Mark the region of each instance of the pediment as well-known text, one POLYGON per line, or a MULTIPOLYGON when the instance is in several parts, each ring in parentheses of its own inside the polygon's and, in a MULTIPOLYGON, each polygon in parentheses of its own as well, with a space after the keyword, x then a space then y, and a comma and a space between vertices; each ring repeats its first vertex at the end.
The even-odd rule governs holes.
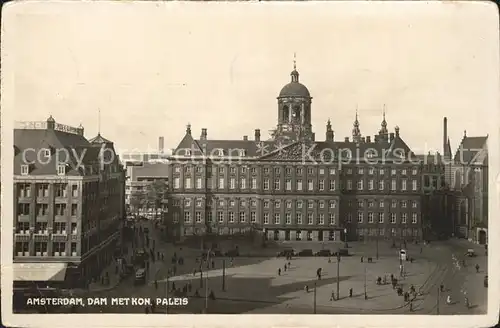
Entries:
POLYGON ((312 142, 297 142, 287 145, 275 145, 276 149, 268 154, 261 157, 259 159, 272 160, 286 160, 300 161, 311 162, 329 162, 333 161, 334 157, 334 152, 332 149, 328 149, 321 147, 316 143, 312 142))

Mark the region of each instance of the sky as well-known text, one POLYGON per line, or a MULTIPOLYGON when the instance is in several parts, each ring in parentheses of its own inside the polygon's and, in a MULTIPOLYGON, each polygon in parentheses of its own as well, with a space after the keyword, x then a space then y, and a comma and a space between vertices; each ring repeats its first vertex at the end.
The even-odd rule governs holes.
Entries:
POLYGON ((301 82, 307 86, 312 96, 312 123, 317 140, 324 140, 326 120, 331 119, 336 141, 350 136, 356 108, 359 114, 361 134, 373 136, 379 131, 384 105, 390 132, 399 125, 402 138, 417 153, 442 148, 443 116, 448 117, 448 133, 455 150, 466 129, 469 136, 491 134, 492 127, 498 129, 499 90, 498 49, 499 45, 497 9, 492 3, 358 2, 312 3, 205 3, 203 11, 194 3, 95 2, 20 4, 4 8, 2 51, 3 89, 2 118, 26 121, 43 121, 52 115, 57 122, 74 126, 84 125, 86 138, 94 137, 98 131, 121 151, 157 149, 159 135, 165 137, 165 148, 175 148, 183 137, 188 123, 192 125, 193 136, 198 137, 202 128, 208 128, 208 139, 242 139, 244 134, 253 139, 254 129, 261 128, 264 138, 277 122, 277 97, 281 88, 289 82, 295 53, 301 82))

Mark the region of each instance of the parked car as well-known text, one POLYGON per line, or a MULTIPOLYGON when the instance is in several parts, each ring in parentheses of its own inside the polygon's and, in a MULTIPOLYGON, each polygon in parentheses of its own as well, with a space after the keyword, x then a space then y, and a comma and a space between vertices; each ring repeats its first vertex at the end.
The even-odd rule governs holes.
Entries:
POLYGON ((315 257, 316 256, 328 257, 332 255, 330 250, 326 249, 323 249, 315 253, 315 257))
POLYGON ((475 257, 476 255, 474 250, 472 249, 468 249, 466 255, 466 256, 471 257, 475 257))
POLYGON ((282 250, 277 253, 277 257, 295 256, 293 255, 295 255, 295 253, 294 249, 285 249, 283 250, 282 250))
POLYGON ((348 253, 348 249, 344 248, 340 249, 332 254, 333 255, 338 256, 336 255, 343 256, 350 256, 349 251, 348 253))
POLYGON ((301 250, 298 254, 298 256, 314 256, 312 249, 305 249, 301 250))

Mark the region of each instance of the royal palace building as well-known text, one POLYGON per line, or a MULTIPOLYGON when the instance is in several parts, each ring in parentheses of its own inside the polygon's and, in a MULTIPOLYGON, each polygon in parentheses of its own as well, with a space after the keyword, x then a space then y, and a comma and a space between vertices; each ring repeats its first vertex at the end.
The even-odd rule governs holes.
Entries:
POLYGON ((299 74, 294 66, 290 82, 283 87, 277 98, 278 123, 269 140, 263 140, 259 129, 255 130, 253 141, 246 136, 239 140, 210 140, 204 127, 199 138, 195 138, 189 124, 185 135, 169 159, 169 218, 179 226, 179 236, 203 235, 208 232, 220 235, 238 234, 252 230, 264 233, 265 238, 272 240, 293 240, 336 241, 372 239, 376 238, 414 240, 422 239, 422 198, 423 168, 402 138, 398 126, 392 133, 388 131, 384 112, 379 133, 373 136, 362 136, 357 113, 355 118, 351 137, 336 141, 330 120, 327 122, 324 140, 317 140, 312 128, 312 98, 307 88, 299 82, 299 74))
POLYGON ((15 285, 20 286, 34 282, 43 282, 48 285, 53 283, 59 288, 83 287, 100 274, 103 269, 108 266, 120 241, 120 227, 125 208, 125 171, 119 163, 112 142, 99 135, 91 140, 85 139, 83 126, 76 128, 56 123, 52 116, 45 122, 18 122, 14 132, 14 255, 14 275, 15 285))

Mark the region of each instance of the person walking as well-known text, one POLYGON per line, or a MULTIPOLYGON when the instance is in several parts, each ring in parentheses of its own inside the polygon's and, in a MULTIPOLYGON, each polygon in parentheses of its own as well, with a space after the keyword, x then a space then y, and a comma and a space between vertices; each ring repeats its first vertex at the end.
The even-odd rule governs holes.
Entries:
POLYGON ((281 268, 279 268, 278 270, 278 274, 280 277, 281 273, 281 268))
POLYGON ((349 291, 349 297, 352 297, 353 295, 353 288, 350 288, 349 291))
POLYGON ((476 273, 479 273, 479 267, 480 269, 479 264, 476 264, 475 269, 476 269, 476 273))
POLYGON ((335 299, 335 293, 336 292, 332 291, 330 301, 334 301, 335 299))

